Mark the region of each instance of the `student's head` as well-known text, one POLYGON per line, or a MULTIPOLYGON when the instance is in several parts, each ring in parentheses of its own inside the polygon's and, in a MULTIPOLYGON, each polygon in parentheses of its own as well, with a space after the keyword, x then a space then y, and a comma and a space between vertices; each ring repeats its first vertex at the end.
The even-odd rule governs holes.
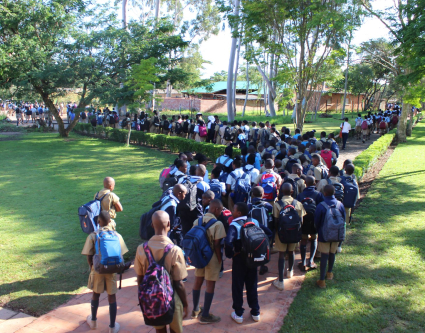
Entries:
POLYGON ((223 121, 223 125, 226 126, 228 125, 228 122, 227 121, 223 121))
POLYGON ((202 203, 203 207, 207 207, 210 203, 215 197, 215 193, 210 190, 207 190, 202 196, 202 203))
POLYGON ((196 167, 196 165, 192 165, 189 169, 189 175, 192 176, 196 176, 197 165, 196 167))
POLYGON ((334 139, 335 136, 334 133, 330 133, 328 137, 328 138, 333 139, 334 139))
POLYGON ((180 159, 186 162, 188 159, 186 154, 184 153, 179 153, 179 159, 180 159))
POLYGON ((173 188, 173 195, 180 201, 184 199, 186 195, 187 191, 187 189, 184 185, 180 184, 175 184, 173 188))
POLYGON ((330 142, 324 142, 323 144, 323 148, 326 149, 330 149, 331 147, 331 146, 330 142))
MULTIPOLYGON (((217 199, 214 199, 209 202, 209 207, 208 212, 212 214, 217 218, 220 216, 223 210, 223 205, 221 201, 217 199)), ((208 192, 210 192, 209 190, 208 192)))
POLYGON ((244 146, 241 148, 241 155, 244 156, 248 154, 248 147, 244 146))
POLYGON ((250 155, 249 153, 247 160, 247 164, 253 165, 255 164, 255 160, 256 158, 255 153, 251 153, 250 155))
POLYGON ((348 122, 349 119, 347 118, 343 119, 346 121, 344 122, 348 122))
POLYGON ((238 134, 242 134, 244 132, 240 127, 238 130, 238 134))
POLYGON ((309 150, 310 154, 312 154, 316 152, 317 150, 316 146, 317 145, 313 144, 309 146, 309 150))
POLYGON ((260 153, 264 151, 264 149, 265 149, 263 145, 259 145, 258 148, 258 150, 260 153))
POLYGON ((297 174, 299 177, 302 173, 302 167, 299 163, 295 163, 292 167, 292 174, 297 174))
POLYGON ((232 164, 233 168, 233 169, 237 169, 241 167, 242 165, 242 160, 240 156, 236 156, 234 159, 232 164))
POLYGON ((254 187, 253 187, 251 192, 251 196, 257 198, 262 198, 264 193, 264 189, 260 186, 256 186, 254 187))
POLYGON ((102 210, 99 215, 98 218, 98 223, 100 227, 104 227, 108 225, 110 221, 110 215, 108 211, 102 210))
POLYGON ((353 164, 347 164, 345 167, 345 173, 350 176, 354 173, 355 168, 353 164))
POLYGON ((211 172, 211 179, 218 179, 222 170, 221 168, 218 167, 214 168, 211 172))
POLYGON ((298 129, 295 129, 295 134, 300 134, 301 133, 300 129, 296 128, 298 129))
POLYGON ((277 169, 280 169, 282 166, 282 160, 278 159, 275 160, 275 165, 277 169))
POLYGON ((289 183, 283 183, 281 189, 282 193, 284 196, 288 196, 292 195, 293 191, 292 185, 289 183))
POLYGON ((252 125, 254 128, 257 124, 254 120, 251 125, 252 125))
POLYGON ((309 139, 313 139, 314 138, 315 130, 307 132, 309 139))
POLYGON ((303 164, 307 161, 307 159, 305 155, 301 155, 299 158, 299 159, 302 165, 303 164))
POLYGON ((248 207, 246 203, 239 202, 234 205, 233 213, 232 211, 233 218, 237 218, 243 216, 247 216, 249 211, 248 207))
POLYGON ((197 153, 194 158, 196 160, 197 160, 199 165, 206 165, 208 160, 206 156, 200 153, 197 153))
POLYGON ((259 123, 260 128, 264 128, 265 126, 266 125, 262 122, 259 123))
POLYGON ((268 169, 273 169, 274 167, 274 161, 270 158, 268 159, 266 159, 265 162, 265 168, 268 169))
POLYGON ((205 165, 201 164, 199 164, 196 169, 196 176, 202 177, 202 178, 204 177, 206 173, 206 169, 205 165))
POLYGON ((106 177, 103 182, 104 188, 109 189, 111 191, 113 191, 115 186, 115 180, 111 177, 106 177))
POLYGON ((273 161, 273 155, 270 153, 266 153, 263 155, 263 159, 264 161, 268 159, 272 159, 273 161))
POLYGON ((284 134, 286 135, 290 135, 291 131, 289 128, 285 128, 284 134))
POLYGON ((305 135, 304 133, 302 137, 303 141, 308 141, 309 137, 307 133, 305 135))
POLYGON ((333 185, 332 185, 329 184, 324 187, 324 195, 328 197, 329 196, 333 196, 335 193, 335 189, 333 185))
POLYGON ((187 173, 187 163, 184 161, 180 159, 177 159, 174 164, 179 171, 185 174, 187 173))
POLYGON ((334 177, 338 176, 339 172, 339 168, 338 167, 334 165, 335 166, 331 166, 331 168, 329 170, 329 174, 330 176, 334 176, 334 177))
POLYGON ((317 154, 313 154, 311 159, 312 163, 314 166, 318 166, 320 163, 320 158, 317 154))
POLYGON ((310 187, 315 185, 315 178, 312 176, 307 176, 305 180, 305 183, 307 187, 310 187))
POLYGON ((358 117, 362 118, 361 117, 361 114, 359 113, 358 112, 358 117))
POLYGON ((350 159, 346 159, 343 164, 343 168, 345 169, 346 165, 351 164, 353 164, 353 161, 350 159))
POLYGON ((254 145, 250 145, 248 148, 248 153, 250 154, 254 153, 252 154, 255 154, 255 146, 254 145))
POLYGON ((296 149, 292 147, 291 146, 288 150, 288 156, 290 156, 295 155, 296 151, 296 149))
POLYGON ((268 148, 270 145, 270 141, 266 141, 265 144, 265 148, 268 148))
POLYGON ((233 147, 231 146, 227 146, 225 149, 225 155, 229 156, 230 157, 234 156, 233 155, 233 147))
POLYGON ((220 121, 218 116, 216 115, 213 117, 215 118, 215 122, 218 123, 220 122, 218 121, 220 121))
POLYGON ((187 161, 193 161, 193 156, 192 152, 188 151, 185 151, 184 153, 187 157, 187 161))
POLYGON ((301 144, 299 145, 298 146, 298 150, 300 153, 304 153, 306 148, 307 147, 302 144, 301 144))
POLYGON ((170 218, 168 213, 160 210, 155 212, 152 216, 152 223, 155 233, 155 235, 167 235, 170 229, 170 218))

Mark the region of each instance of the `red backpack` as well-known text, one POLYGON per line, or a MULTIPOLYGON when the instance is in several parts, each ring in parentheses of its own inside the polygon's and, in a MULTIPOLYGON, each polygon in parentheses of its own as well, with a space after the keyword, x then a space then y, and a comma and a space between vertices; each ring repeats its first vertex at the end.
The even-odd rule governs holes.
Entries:
POLYGON ((365 120, 364 120, 361 125, 361 129, 363 130, 367 130, 368 128, 368 122, 365 120))
POLYGON ((398 123, 398 117, 397 116, 393 116, 392 120, 392 124, 395 125, 399 124, 398 123))
POLYGON ((205 125, 201 125, 203 126, 199 126, 199 136, 202 137, 206 137, 207 135, 207 130, 205 125))
POLYGON ((332 152, 330 151, 322 150, 320 155, 326 163, 327 167, 330 168, 331 168, 332 164, 332 152))
POLYGON ((386 129, 386 122, 385 121, 381 121, 379 126, 381 130, 382 129, 386 129))
POLYGON ((267 201, 274 201, 277 195, 277 188, 276 179, 274 175, 270 173, 264 172, 262 176, 258 185, 262 187, 264 190, 263 199, 267 201))

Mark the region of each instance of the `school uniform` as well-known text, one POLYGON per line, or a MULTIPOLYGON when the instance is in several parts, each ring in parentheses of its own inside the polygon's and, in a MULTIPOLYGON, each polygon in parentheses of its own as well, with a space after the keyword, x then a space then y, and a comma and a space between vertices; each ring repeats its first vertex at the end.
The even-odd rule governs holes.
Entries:
POLYGON ((115 204, 117 204, 120 202, 120 198, 114 193, 109 190, 110 189, 103 188, 103 189, 96 194, 95 193, 94 199, 99 198, 97 199, 101 199, 105 194, 105 196, 101 202, 101 210, 108 211, 110 216, 110 222, 107 226, 111 226, 112 230, 116 230, 116 224, 115 220, 116 216, 115 204))
MULTIPOLYGON (((183 252, 179 247, 174 245, 169 251, 164 260, 164 267, 169 274, 172 281, 180 281, 188 277, 186 268, 186 264, 183 252)), ((154 235, 148 242, 148 246, 151 251, 153 257, 157 262, 160 261, 163 256, 165 247, 174 243, 168 237, 160 235, 154 235)), ((173 319, 170 325, 170 329, 177 333, 183 332, 182 322, 183 318, 183 305, 176 291, 174 293, 174 299, 175 307, 173 319)), ((143 245, 139 245, 136 252, 136 256, 134 264, 134 269, 137 275, 144 276, 149 266, 149 262, 144 251, 143 245)), ((155 329, 162 329, 166 326, 161 326, 159 327, 155 327, 155 329)))
MULTIPOLYGON (((266 169, 265 165, 261 166, 259 174, 261 174, 265 172, 266 170, 270 170, 271 169, 266 169)), ((273 169, 274 174, 275 173, 278 174, 278 170, 275 166, 273 169)))
MULTIPOLYGON (((225 240, 225 253, 227 258, 232 258, 232 298, 233 302, 232 307, 234 309, 237 316, 243 316, 244 311, 243 304, 243 290, 245 285, 248 304, 251 309, 251 315, 256 316, 260 315, 260 308, 258 300, 258 281, 257 268, 248 268, 246 265, 246 260, 241 253, 241 245, 240 235, 241 227, 238 221, 245 223, 247 216, 242 216, 233 220, 229 227, 225 240)), ((260 228, 258 221, 254 220, 253 222, 260 228)))
POLYGON ((277 172, 277 169, 272 170, 270 169, 265 169, 265 171, 259 174, 257 178, 254 183, 258 185, 259 184, 260 184, 262 176, 266 173, 268 174, 272 174, 274 177, 276 181, 277 188, 279 188, 282 182, 282 178, 281 177, 278 173, 273 170, 276 170, 277 172))
POLYGON ((341 182, 341 178, 337 176, 338 177, 330 176, 329 175, 328 179, 321 179, 317 184, 317 190, 323 194, 324 194, 324 190, 325 186, 329 184, 328 180, 329 179, 330 180, 332 184, 336 183, 340 183, 341 182))
MULTIPOLYGON (((314 221, 316 229, 318 232, 318 239, 319 243, 318 247, 318 251, 322 253, 336 253, 338 245, 338 242, 326 242, 324 241, 322 229, 326 214, 327 210, 322 204, 317 206, 315 214, 315 221, 314 221)), ((333 196, 325 196, 324 201, 329 207, 333 206, 335 207, 338 203, 337 199, 333 196)), ((344 220, 345 220, 346 216, 344 207, 342 203, 339 203, 339 210, 344 220)))
POLYGON ((295 181, 295 179, 299 178, 298 179, 296 182, 297 189, 297 193, 301 193, 303 192, 305 188, 305 184, 304 180, 300 178, 297 174, 292 174, 292 173, 287 177, 295 181))
POLYGON ((216 144, 222 144, 222 137, 220 131, 221 126, 220 128, 221 123, 215 123, 214 130, 216 134, 216 144))
POLYGON ((325 166, 325 164, 320 164, 316 166, 312 165, 311 164, 310 170, 307 172, 307 176, 313 176, 317 182, 321 180, 322 180, 322 169, 320 166, 320 165, 325 166))
POLYGON ((233 161, 233 159, 225 154, 217 158, 216 163, 216 164, 220 164, 224 165, 226 169, 225 171, 230 171, 233 161))
MULTIPOLYGON (((219 275, 221 268, 221 263, 219 263, 218 259, 214 250, 213 251, 213 255, 210 261, 205 268, 200 269, 195 267, 195 277, 202 277, 209 281, 213 281, 217 282, 219 279, 219 275)), ((207 229, 207 237, 213 250, 214 248, 214 241, 217 240, 224 239, 226 236, 226 232, 224 226, 222 222, 217 220, 211 227, 207 229)), ((205 225, 212 219, 217 219, 212 213, 207 213, 202 217, 203 225, 205 225)), ((193 224, 193 227, 199 225, 199 219, 196 219, 193 224)))
MULTIPOLYGON (((309 186, 311 187, 306 187, 303 192, 300 192, 297 197, 297 200, 301 202, 306 198, 314 198, 315 204, 316 202, 316 208, 323 200, 324 202, 324 198, 323 194, 318 191, 317 191, 315 186, 309 186)), ((306 239, 306 241, 309 237, 309 234, 305 234, 303 231, 302 235, 302 239, 306 239)), ((316 239, 317 237, 317 233, 315 234, 310 234, 310 235, 312 239, 316 239)))
POLYGON ((251 128, 249 132, 249 138, 250 142, 253 142, 256 146, 257 144, 260 136, 259 135, 259 128, 255 126, 256 127, 251 128), (254 141, 255 133, 257 130, 257 139, 258 140, 254 141))
MULTIPOLYGON (((243 170, 243 168, 242 167, 234 170, 229 174, 226 181, 226 185, 230 185, 232 193, 235 189, 236 181, 245 173, 243 170), (234 177, 232 175, 233 173, 234 177)), ((233 211, 234 203, 232 196, 230 195, 228 198, 228 206, 229 210, 233 211)))
MULTIPOLYGON (((90 273, 87 287, 95 293, 100 294, 106 290, 108 295, 113 295, 117 293, 117 273, 107 274, 101 274, 96 272, 93 265, 90 273)), ((81 254, 88 256, 95 255, 96 253, 95 245, 97 240, 96 233, 90 233, 87 238, 81 254)), ((117 233, 119 240, 121 248, 121 254, 123 255, 129 251, 121 235, 117 233)), ((109 225, 99 229, 99 231, 110 231, 114 230, 109 225)))
POLYGON ((251 184, 253 184, 256 180, 257 179, 259 174, 259 170, 254 167, 253 165, 247 164, 243 169, 251 178, 251 184))
MULTIPOLYGON (((352 208, 347 207, 343 207, 345 208, 346 217, 345 219, 346 223, 350 223, 350 219, 352 208)), ((343 176, 346 178, 350 178, 356 182, 358 186, 357 177, 353 174, 351 176, 344 173, 343 176)), ((358 187, 358 192, 357 197, 360 198, 360 188, 358 187)))
MULTIPOLYGON (((254 167, 258 170, 262 169, 261 168, 261 158, 259 154, 257 153, 255 154, 255 158, 254 167)), ((245 161, 246 164, 247 162, 247 161, 249 154, 247 155, 243 158, 245 161)))

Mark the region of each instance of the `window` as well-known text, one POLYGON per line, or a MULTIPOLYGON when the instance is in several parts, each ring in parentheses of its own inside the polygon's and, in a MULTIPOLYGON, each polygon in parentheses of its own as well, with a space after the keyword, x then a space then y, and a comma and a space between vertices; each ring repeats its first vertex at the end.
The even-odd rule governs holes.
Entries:
POLYGON ((332 105, 332 98, 327 98, 327 105, 332 105))

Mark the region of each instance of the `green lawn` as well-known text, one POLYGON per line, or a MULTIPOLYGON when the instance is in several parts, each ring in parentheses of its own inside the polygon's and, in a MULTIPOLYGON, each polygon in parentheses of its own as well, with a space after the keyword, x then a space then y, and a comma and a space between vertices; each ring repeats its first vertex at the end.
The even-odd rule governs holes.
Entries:
POLYGON ((425 274, 424 270, 425 252, 425 161, 425 123, 419 123, 406 144, 400 144, 396 149, 373 184, 367 196, 355 214, 353 224, 348 230, 348 238, 343 247, 343 253, 337 256, 334 271, 335 279, 327 282, 327 290, 318 289, 315 284, 320 272, 309 273, 300 291, 292 304, 280 332, 425 332, 424 312, 425 306, 425 274))
POLYGON ((175 156, 150 149, 133 147, 127 148, 122 144, 83 137, 73 136, 67 140, 58 139, 56 134, 40 134, 23 135, 21 140, 0 141, 1 160, 0 167, 0 229, 1 236, 0 245, 1 250, 0 269, 0 306, 5 304, 14 309, 22 309, 29 314, 40 315, 63 303, 82 286, 86 285, 88 276, 88 268, 85 257, 80 255, 86 236, 80 229, 77 213, 78 207, 92 199, 94 194, 102 188, 102 181, 105 176, 113 176, 116 181, 116 192, 120 199, 125 210, 116 217, 117 229, 123 236, 130 250, 129 256, 134 256, 135 250, 139 242, 138 232, 140 215, 148 209, 160 196, 158 176, 164 166, 171 163, 175 156))

